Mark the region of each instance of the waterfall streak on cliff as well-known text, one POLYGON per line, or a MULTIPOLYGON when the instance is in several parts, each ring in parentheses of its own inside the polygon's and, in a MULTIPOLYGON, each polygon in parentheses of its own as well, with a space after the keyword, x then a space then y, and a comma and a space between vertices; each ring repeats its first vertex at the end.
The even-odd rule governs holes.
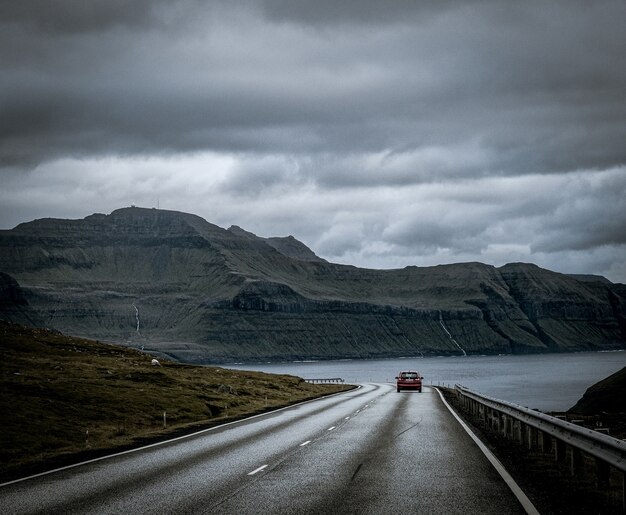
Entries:
POLYGON ((463 354, 464 356, 468 356, 466 352, 458 343, 452 336, 450 332, 446 326, 443 320, 441 311, 439 311, 439 320, 440 324, 450 339, 458 348, 463 354))
POLYGON ((140 326, 139 311, 135 304, 133 302, 132 306, 134 307, 135 311, 136 320, 137 324, 136 327, 136 331, 139 335, 140 330, 140 326))

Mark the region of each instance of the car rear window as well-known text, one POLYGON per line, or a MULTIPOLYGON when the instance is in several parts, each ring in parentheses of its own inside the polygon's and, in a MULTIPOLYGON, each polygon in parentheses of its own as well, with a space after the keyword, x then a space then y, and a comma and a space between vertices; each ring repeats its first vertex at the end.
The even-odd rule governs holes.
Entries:
POLYGON ((413 379, 417 378, 417 373, 402 373, 401 376, 404 379, 413 379))

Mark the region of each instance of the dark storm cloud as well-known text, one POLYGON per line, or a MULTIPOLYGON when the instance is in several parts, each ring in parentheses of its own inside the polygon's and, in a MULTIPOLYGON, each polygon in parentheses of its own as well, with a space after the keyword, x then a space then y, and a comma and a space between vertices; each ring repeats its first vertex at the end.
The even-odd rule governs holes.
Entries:
POLYGON ((0 191, 0 217, 5 227, 34 200, 66 216, 67 202, 49 201, 48 191, 70 192, 88 212, 99 197, 109 201, 97 209, 108 212, 123 203, 169 199, 171 208, 195 211, 217 223, 236 224, 265 236, 294 233, 329 258, 370 266, 400 266, 457 259, 534 260, 626 274, 623 255, 626 235, 624 166, 626 162, 626 37, 623 28, 626 6, 622 0, 500 2, 496 0, 359 2, 272 0, 238 2, 189 0, 27 1, 0 3, 0 167, 4 191, 0 191))
POLYGON ((165 0, 134 0, 130 2, 126 0, 56 0, 52 2, 48 0, 21 0, 4 2, 0 11, 2 15, 3 24, 23 26, 29 29, 60 34, 75 33, 80 33, 103 30, 115 25, 132 26, 151 24, 155 22, 154 15, 160 10, 166 8, 169 2, 165 0))
POLYGON ((401 151, 440 146, 461 146, 476 138, 493 157, 482 169, 487 173, 516 173, 614 165, 626 161, 621 123, 626 115, 622 92, 626 86, 621 15, 626 14, 622 2, 599 2, 582 9, 558 9, 537 3, 513 8, 517 17, 492 2, 429 4, 408 8, 409 2, 355 5, 331 2, 326 9, 314 3, 265 3, 266 20, 259 23, 255 7, 228 10, 218 3, 212 10, 190 2, 143 2, 61 2, 54 12, 37 2, 3 3, 1 50, 4 67, 1 104, 5 125, 0 153, 3 162, 39 162, 55 155, 175 152, 203 149, 295 153, 383 151, 401 151), (325 31, 303 32, 288 23, 312 22, 325 31), (352 24, 336 29, 333 21, 343 19, 352 24), (53 33, 30 30, 32 26, 55 29, 53 33), (404 22, 400 29, 385 24, 395 20, 404 22))
POLYGON ((349 0, 341 2, 330 0, 324 0, 316 2, 281 0, 264 0, 262 4, 266 15, 272 20, 316 26, 323 26, 339 24, 356 25, 374 25, 404 23, 411 23, 432 15, 442 12, 459 3, 452 0, 429 1, 399 0, 391 2, 382 2, 374 0, 349 0))

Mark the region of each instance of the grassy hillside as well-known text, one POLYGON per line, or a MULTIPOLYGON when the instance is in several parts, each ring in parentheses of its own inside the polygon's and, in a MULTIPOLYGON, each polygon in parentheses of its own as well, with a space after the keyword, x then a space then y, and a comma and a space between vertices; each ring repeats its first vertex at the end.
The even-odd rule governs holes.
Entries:
POLYGON ((603 427, 611 436, 621 439, 626 439, 626 367, 588 388, 581 399, 567 412, 569 417, 578 419, 583 421, 583 425, 594 428, 603 427))
POLYGON ((348 388, 337 385, 311 385, 296 377, 236 371, 212 367, 200 367, 162 361, 160 366, 151 365, 151 356, 132 349, 64 336, 60 333, 41 329, 31 329, 0 321, 0 417, 2 424, 0 435, 0 480, 96 455, 106 450, 128 447, 170 435, 216 424, 348 388))
POLYGON ((626 367, 588 388, 582 398, 569 411, 573 413, 590 416, 604 413, 611 414, 623 414, 626 418, 626 367))

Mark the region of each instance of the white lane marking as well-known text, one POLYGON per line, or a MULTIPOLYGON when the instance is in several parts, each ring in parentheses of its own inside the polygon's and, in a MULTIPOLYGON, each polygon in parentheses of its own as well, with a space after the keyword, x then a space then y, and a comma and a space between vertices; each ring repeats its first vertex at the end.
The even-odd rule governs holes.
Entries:
POLYGON ((250 476, 254 475, 261 471, 265 469, 268 465, 267 464, 262 466, 247 474, 250 476))
POLYGON ((335 426, 330 426, 332 427, 328 428, 328 431, 331 431, 335 429, 337 427, 335 426))
POLYGON ((303 447, 309 444, 310 442, 311 444, 311 440, 307 440, 309 441, 306 441, 300 444, 300 445, 298 446, 303 447))
POLYGON ((359 413, 360 412, 360 408, 358 411, 357 409, 355 413, 359 413))
POLYGON ((344 420, 349 420, 350 418, 350 416, 348 416, 344 418, 346 419, 344 420))
MULTIPOLYGON (((345 392, 342 391, 318 398, 300 402, 292 405, 279 408, 275 410, 255 415, 242 419, 218 425, 185 435, 165 440, 144 446, 131 449, 81 462, 76 463, 43 472, 20 478, 0 484, 0 488, 44 476, 102 461, 117 457, 142 451, 151 448, 167 445, 179 441, 195 437, 202 434, 218 430, 233 425, 237 425, 248 422, 254 419, 268 416, 279 412, 293 409, 297 407, 344 394, 345 392)), ((356 390, 361 389, 363 385, 359 385, 356 390)))
POLYGON ((438 388, 434 388, 438 393, 444 404, 464 429, 474 441, 497 471, 511 490, 525 510, 528 515, 539 515, 539 511, 535 507, 530 500, 496 457, 482 442, 456 413, 448 403, 441 392, 438 388))

